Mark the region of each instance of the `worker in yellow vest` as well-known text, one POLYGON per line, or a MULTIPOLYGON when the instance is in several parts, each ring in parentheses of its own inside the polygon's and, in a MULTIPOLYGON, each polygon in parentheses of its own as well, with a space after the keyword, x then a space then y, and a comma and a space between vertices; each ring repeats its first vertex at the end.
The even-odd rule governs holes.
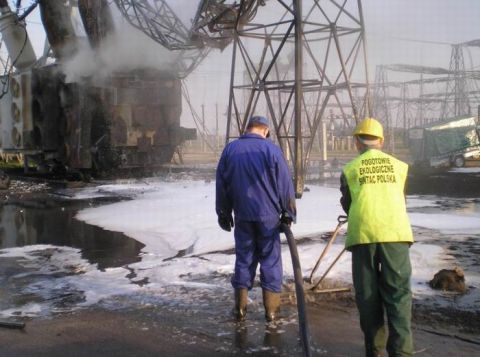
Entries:
POLYGON ((411 356, 413 352, 411 325, 412 296, 410 283, 411 271, 409 248, 413 241, 413 236, 406 210, 405 195, 405 186, 408 169, 407 164, 381 151, 384 142, 383 127, 378 121, 372 118, 367 118, 357 125, 353 134, 359 155, 344 167, 341 178, 342 206, 348 216, 348 225, 346 247, 352 254, 352 272, 356 303, 360 316, 360 323, 364 336, 366 356, 381 356, 383 349, 387 349, 389 356, 411 356), (388 339, 384 321, 385 311, 388 323, 388 339))

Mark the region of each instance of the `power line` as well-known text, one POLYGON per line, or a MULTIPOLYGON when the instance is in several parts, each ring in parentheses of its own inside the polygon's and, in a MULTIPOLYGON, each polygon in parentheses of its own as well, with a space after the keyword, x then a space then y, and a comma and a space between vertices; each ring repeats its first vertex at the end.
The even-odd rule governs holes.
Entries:
POLYGON ((442 45, 448 45, 450 46, 455 44, 447 42, 439 41, 423 40, 407 38, 393 36, 389 38, 391 38, 397 40, 408 42, 425 43, 429 44, 442 45))

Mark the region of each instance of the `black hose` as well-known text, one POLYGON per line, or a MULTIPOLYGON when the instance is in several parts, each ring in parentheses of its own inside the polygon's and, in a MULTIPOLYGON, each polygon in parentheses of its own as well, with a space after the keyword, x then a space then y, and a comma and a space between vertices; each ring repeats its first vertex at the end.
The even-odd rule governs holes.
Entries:
POLYGON ((23 322, 10 321, 4 320, 0 320, 0 327, 15 329, 22 329, 25 327, 25 323, 23 322))
POLYGON ((305 297, 303 287, 303 277, 298 253, 295 240, 292 232, 289 226, 283 223, 282 222, 280 229, 285 233, 289 247, 291 256, 294 273, 297 306, 299 321, 299 327, 302 344, 305 356, 310 357, 311 355, 310 336, 307 319, 305 304, 305 297))

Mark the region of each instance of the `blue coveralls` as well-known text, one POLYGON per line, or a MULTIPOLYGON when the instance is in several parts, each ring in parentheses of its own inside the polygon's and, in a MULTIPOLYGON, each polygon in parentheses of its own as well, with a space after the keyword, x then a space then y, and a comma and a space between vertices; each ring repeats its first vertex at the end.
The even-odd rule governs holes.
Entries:
POLYGON ((280 292, 282 284, 282 267, 279 226, 279 217, 285 211, 292 219, 296 218, 295 196, 292 181, 288 167, 280 148, 268 140, 257 134, 247 133, 226 146, 222 154, 217 168, 216 179, 216 208, 217 214, 223 213, 229 215, 234 211, 235 223, 234 232, 236 257, 234 274, 231 281, 233 288, 252 288, 257 267, 260 262, 260 279, 262 288, 275 292, 280 292))

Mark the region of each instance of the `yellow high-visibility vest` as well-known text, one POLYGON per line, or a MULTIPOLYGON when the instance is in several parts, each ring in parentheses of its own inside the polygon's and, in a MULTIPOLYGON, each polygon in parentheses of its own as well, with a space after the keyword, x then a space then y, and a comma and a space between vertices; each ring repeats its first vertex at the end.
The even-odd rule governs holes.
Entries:
POLYGON ((344 168, 343 172, 347 181, 352 200, 348 215, 348 224, 347 237, 345 245, 347 249, 353 245, 386 242, 413 242, 413 236, 408 216, 406 210, 404 191, 408 168, 407 164, 379 150, 371 149, 366 151, 348 163, 344 168))

